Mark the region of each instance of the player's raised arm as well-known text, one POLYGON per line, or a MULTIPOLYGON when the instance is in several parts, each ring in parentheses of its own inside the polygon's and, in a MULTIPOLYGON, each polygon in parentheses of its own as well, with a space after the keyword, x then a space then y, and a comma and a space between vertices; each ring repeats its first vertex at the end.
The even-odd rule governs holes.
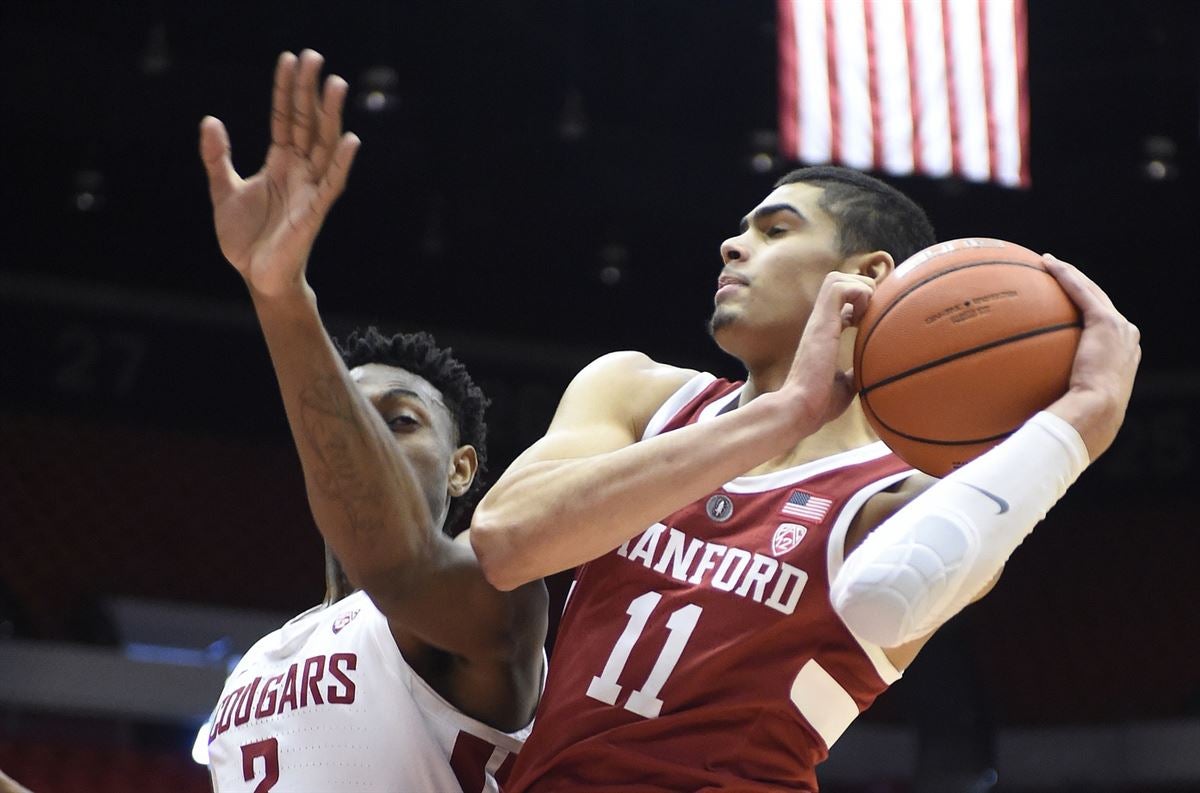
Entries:
MULTIPOLYGON (((446 500, 469 485, 475 466, 457 462, 441 474, 442 490, 432 508, 412 461, 376 408, 361 392, 323 326, 305 271, 310 249, 329 210, 343 188, 359 139, 341 131, 346 82, 332 76, 318 89, 322 56, 307 49, 298 57, 284 52, 276 68, 271 117, 271 145, 262 169, 248 180, 240 179, 229 161, 229 141, 222 124, 209 116, 201 125, 201 153, 208 174, 221 250, 247 282, 270 354, 303 470, 311 509, 320 531, 354 584, 366 590, 397 632, 450 654, 455 661, 440 692, 463 712, 506 730, 526 724, 536 705, 546 620, 546 592, 540 580, 509 594, 488 585, 468 544, 455 542, 441 532, 446 500)), ((412 408, 402 420, 429 421, 412 408)))
POLYGON ((1073 365, 1068 392, 999 445, 929 487, 867 535, 860 546, 851 553, 831 585, 831 599, 844 620, 858 634, 889 649, 920 642, 969 603, 983 595, 995 581, 1009 556, 1084 470, 1111 445, 1123 421, 1141 355, 1139 330, 1119 313, 1102 289, 1074 267, 1047 255, 1046 265, 1081 311, 1084 325, 1073 365))
POLYGON ((322 89, 317 85, 323 61, 319 54, 307 49, 298 57, 286 52, 279 56, 275 71, 271 118, 271 143, 262 167, 248 179, 241 178, 232 167, 230 137, 221 121, 209 115, 202 120, 200 130, 200 152, 208 177, 215 225, 222 252, 244 279, 255 297, 299 297, 305 293, 304 269, 314 240, 329 211, 342 192, 360 142, 353 133, 342 133, 342 113, 348 84, 338 76, 329 76, 322 89))
POLYGON ((641 353, 623 353, 601 358, 580 372, 564 394, 547 434, 516 460, 481 502, 472 524, 472 541, 489 580, 502 590, 587 562, 609 551, 658 520, 752 468, 794 448, 798 442, 844 410, 852 397, 847 374, 835 368, 841 333, 858 319, 870 294, 870 280, 835 272, 827 278, 796 354, 791 374, 781 389, 760 396, 726 415, 639 442, 640 433, 656 409, 694 372, 656 364, 641 353))

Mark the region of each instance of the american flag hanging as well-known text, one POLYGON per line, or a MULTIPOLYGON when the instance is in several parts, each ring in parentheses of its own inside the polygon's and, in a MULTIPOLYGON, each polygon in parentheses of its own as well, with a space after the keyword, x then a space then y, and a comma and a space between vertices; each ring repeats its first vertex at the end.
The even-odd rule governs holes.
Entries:
POLYGON ((778 0, 780 147, 782 156, 809 164, 832 163, 896 175, 918 173, 934 177, 957 176, 972 181, 1029 187, 1029 117, 1027 79, 1026 0, 778 0))

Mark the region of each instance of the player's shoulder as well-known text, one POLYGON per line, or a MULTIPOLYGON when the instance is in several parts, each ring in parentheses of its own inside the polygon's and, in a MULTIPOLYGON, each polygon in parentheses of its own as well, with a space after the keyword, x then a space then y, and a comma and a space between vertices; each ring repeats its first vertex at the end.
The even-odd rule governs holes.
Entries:
POLYGON ((627 399, 643 395, 650 401, 660 402, 700 373, 695 370, 659 362, 644 353, 630 350, 607 353, 594 360, 580 371, 573 382, 573 386, 581 386, 613 393, 618 392, 627 399))
POLYGON ((263 636, 246 650, 245 657, 265 653, 277 653, 280 647, 296 647, 301 640, 328 625, 332 628, 331 633, 336 634, 340 632, 343 623, 355 622, 362 624, 375 620, 386 620, 364 590, 358 590, 332 603, 319 603, 287 620, 279 627, 263 636))
POLYGON ((645 384, 656 383, 663 386, 676 388, 696 375, 697 371, 689 368, 676 366, 656 361, 645 353, 633 350, 621 350, 602 355, 591 362, 579 373, 579 377, 601 377, 608 378, 617 377, 632 383, 645 384))
POLYGON ((635 424, 643 423, 674 393, 700 373, 693 369, 658 362, 640 351, 623 350, 602 355, 591 362, 576 375, 564 396, 568 400, 606 403, 614 409, 618 409, 635 424))

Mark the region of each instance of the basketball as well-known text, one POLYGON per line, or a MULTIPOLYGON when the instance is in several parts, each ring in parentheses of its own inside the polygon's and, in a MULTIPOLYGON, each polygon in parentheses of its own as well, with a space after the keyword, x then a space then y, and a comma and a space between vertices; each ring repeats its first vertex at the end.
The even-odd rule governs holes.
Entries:
POLYGON ((1080 313, 1052 275, 1044 269, 1041 256, 1024 247, 999 239, 965 238, 939 243, 914 254, 879 284, 860 322, 854 350, 854 373, 860 401, 870 425, 889 448, 910 465, 933 476, 942 477, 993 447, 1066 392, 1081 328, 1080 313))

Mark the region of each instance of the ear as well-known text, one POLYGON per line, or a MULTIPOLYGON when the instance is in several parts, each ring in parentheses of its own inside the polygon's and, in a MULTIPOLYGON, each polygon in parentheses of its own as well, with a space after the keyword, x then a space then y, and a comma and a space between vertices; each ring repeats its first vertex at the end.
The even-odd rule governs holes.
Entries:
POLYGON ((464 445, 455 450, 452 455, 448 483, 448 492, 453 497, 458 497, 469 491, 478 469, 478 458, 475 448, 470 445, 464 445))
POLYGON ((877 284, 893 272, 895 268, 895 263, 890 253, 881 250, 877 250, 866 253, 856 254, 847 258, 843 270, 872 278, 877 284))

